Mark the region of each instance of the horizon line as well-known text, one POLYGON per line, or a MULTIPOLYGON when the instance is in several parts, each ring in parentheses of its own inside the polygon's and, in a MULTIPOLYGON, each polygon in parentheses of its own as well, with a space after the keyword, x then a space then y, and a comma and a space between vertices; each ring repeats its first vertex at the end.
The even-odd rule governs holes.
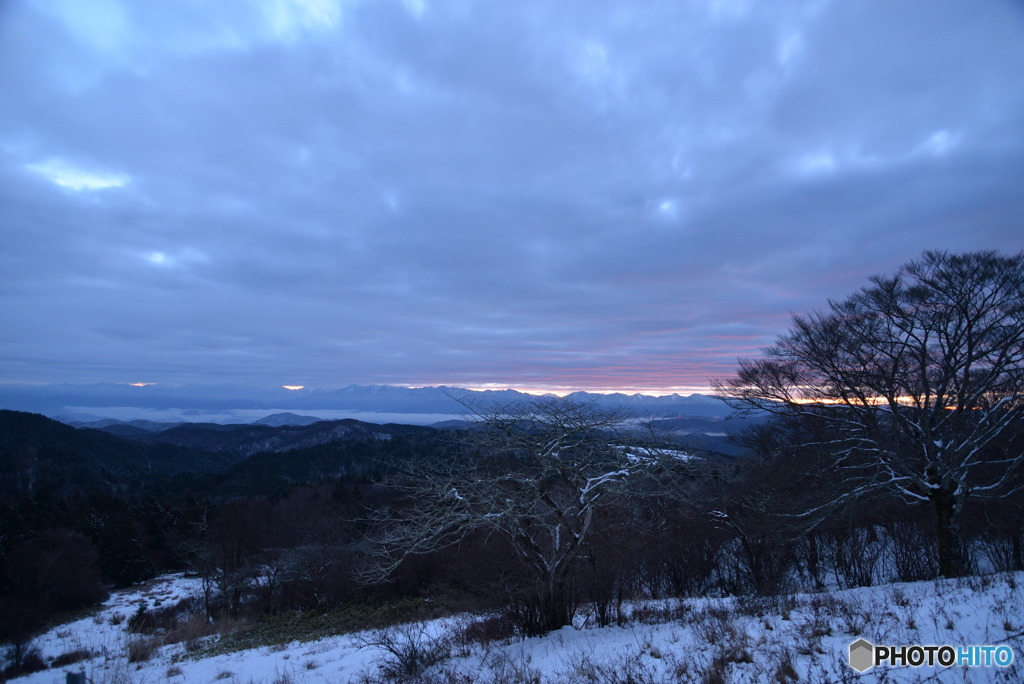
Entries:
POLYGON ((511 390, 536 396, 552 395, 563 397, 579 392, 594 394, 618 394, 652 396, 703 394, 714 394, 713 388, 706 385, 682 385, 662 387, 615 386, 599 386, 585 387, 553 384, 475 383, 462 384, 444 383, 401 383, 379 382, 336 384, 313 384, 309 382, 290 381, 281 383, 267 382, 224 381, 206 382, 200 381, 162 382, 151 379, 84 382, 0 380, 0 387, 22 386, 35 388, 69 386, 110 385, 139 388, 178 388, 191 386, 202 387, 231 387, 262 389, 280 388, 295 392, 344 389, 348 387, 387 387, 411 389, 440 388, 445 387, 479 392, 511 390))

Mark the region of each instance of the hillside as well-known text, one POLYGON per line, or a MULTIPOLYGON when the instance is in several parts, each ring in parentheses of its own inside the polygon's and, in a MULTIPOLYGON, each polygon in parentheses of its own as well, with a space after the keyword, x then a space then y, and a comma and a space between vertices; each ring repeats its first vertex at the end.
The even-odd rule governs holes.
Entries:
POLYGON ((0 410, 0 497, 7 498, 43 491, 55 497, 91 490, 120 491, 133 482, 150 481, 163 477, 190 473, 221 472, 240 459, 231 453, 215 453, 168 443, 147 444, 124 439, 98 430, 73 428, 38 414, 0 410))
POLYGON ((696 682, 900 682, 1019 682, 1022 666, 1016 661, 1024 645, 1018 619, 1024 609, 1024 574, 1012 574, 867 587, 824 594, 791 594, 768 598, 695 598, 628 603, 622 625, 599 628, 586 619, 543 637, 523 640, 494 632, 494 617, 462 614, 426 621, 358 630, 313 614, 281 623, 276 634, 264 627, 231 624, 221 636, 194 611, 201 591, 200 579, 173 576, 113 595, 95 615, 56 627, 37 638, 40 671, 11 681, 48 684, 65 670, 84 671, 91 681, 154 681, 325 682, 453 682, 558 684, 696 682), (877 644, 990 644, 1016 656, 1008 666, 898 667, 879 665, 859 674, 848 665, 849 645, 860 637, 877 644), (130 634, 126 620, 140 604, 177 607, 178 622, 167 634, 130 634))
POLYGON ((187 423, 176 425, 160 431, 143 430, 123 425, 111 425, 103 430, 116 430, 124 437, 151 444, 168 444, 219 452, 226 452, 247 457, 262 452, 280 453, 348 440, 388 440, 398 436, 435 433, 433 428, 393 424, 379 425, 351 419, 320 421, 305 425, 187 423))

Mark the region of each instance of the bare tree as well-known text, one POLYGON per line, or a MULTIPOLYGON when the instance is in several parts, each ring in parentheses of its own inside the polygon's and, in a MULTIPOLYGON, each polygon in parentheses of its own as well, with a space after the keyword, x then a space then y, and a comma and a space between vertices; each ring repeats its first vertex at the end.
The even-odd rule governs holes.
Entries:
POLYGON ((379 553, 372 575, 378 578, 395 569, 408 555, 426 553, 458 543, 473 531, 496 534, 509 543, 532 582, 514 610, 526 634, 541 634, 570 623, 575 608, 568 581, 593 529, 594 512, 640 472, 650 472, 664 460, 656 450, 630 447, 621 431, 623 416, 563 400, 540 400, 529 403, 490 409, 473 409, 481 428, 470 432, 469 443, 461 456, 409 474, 397 485, 404 495, 381 521, 376 540, 379 553))
POLYGON ((871 277, 871 284, 843 301, 829 301, 828 311, 794 317, 792 329, 757 359, 742 359, 737 377, 718 383, 717 389, 740 405, 810 422, 829 436, 819 443, 835 456, 835 473, 846 484, 846 496, 860 496, 885 487, 912 503, 930 503, 935 515, 940 573, 951 577, 962 573, 964 562, 958 523, 965 500, 1005 495, 1022 486, 1016 481, 1024 456, 1012 439, 1024 425, 1024 253, 1006 257, 990 251, 958 255, 932 251, 902 266, 892 277, 871 277))

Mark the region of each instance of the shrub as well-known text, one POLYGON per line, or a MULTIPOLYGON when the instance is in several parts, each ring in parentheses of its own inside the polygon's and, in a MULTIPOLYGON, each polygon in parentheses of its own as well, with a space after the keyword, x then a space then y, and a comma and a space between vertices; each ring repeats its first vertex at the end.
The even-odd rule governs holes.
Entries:
POLYGON ((225 625, 223 621, 212 623, 200 615, 194 615, 184 622, 179 623, 165 634, 162 640, 164 644, 171 644, 183 642, 187 644, 197 642, 203 638, 217 633, 224 629, 224 631, 230 631, 229 625, 234 625, 233 621, 225 625))
POLYGON ((451 639, 446 636, 431 636, 427 623, 420 622, 374 630, 356 638, 361 647, 376 647, 384 651, 385 655, 378 662, 378 668, 384 681, 403 682, 417 681, 429 669, 449 659, 451 652, 451 639))
POLYGON ((158 639, 150 637, 141 637, 130 640, 127 646, 128 660, 130 663, 143 662, 150 660, 158 648, 160 644, 158 639))
POLYGON ((793 654, 790 650, 786 649, 779 656, 778 665, 775 672, 775 681, 781 684, 787 684, 791 682, 798 682, 800 677, 793 662, 793 654))
POLYGON ((496 684, 541 684, 542 678, 542 672, 532 665, 529 652, 519 650, 515 658, 508 653, 499 649, 488 655, 485 662, 492 674, 492 681, 496 684))
POLYGON ((641 655, 636 653, 620 656, 612 660, 598 661, 586 653, 580 653, 570 661, 567 670, 558 673, 558 680, 567 684, 657 684, 663 680, 657 671, 651 666, 643 662, 641 655))
POLYGON ((0 672, 0 680, 5 680, 26 675, 46 669, 46 665, 42 659, 41 655, 38 649, 34 648, 26 648, 20 655, 16 661, 0 672))
POLYGON ((144 602, 140 602, 134 614, 128 619, 127 630, 132 633, 151 634, 162 632, 171 632, 178 628, 183 619, 192 623, 203 611, 198 598, 189 597, 170 605, 148 609, 144 602))
POLYGON ((888 529, 890 551, 896 578, 900 583, 933 579, 939 575, 939 566, 937 552, 929 536, 920 526, 913 523, 892 523, 888 529))
POLYGON ((72 651, 66 652, 56 657, 51 664, 51 667, 58 668, 73 664, 93 657, 95 653, 88 649, 77 649, 72 651))
POLYGON ((644 624, 659 624, 676 621, 682 621, 687 615, 686 605, 680 601, 673 601, 635 606, 630 615, 631 620, 644 624))
POLYGON ((516 636, 516 627, 512 620, 504 615, 496 615, 478 619, 471 622, 463 628, 460 637, 461 642, 467 644, 479 644, 484 645, 490 643, 509 639, 516 636))

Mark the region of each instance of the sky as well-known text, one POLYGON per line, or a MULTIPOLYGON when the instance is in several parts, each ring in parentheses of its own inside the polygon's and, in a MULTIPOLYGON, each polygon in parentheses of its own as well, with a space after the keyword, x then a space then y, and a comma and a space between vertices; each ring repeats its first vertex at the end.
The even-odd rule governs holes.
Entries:
POLYGON ((695 391, 734 371, 737 358, 755 356, 788 328, 792 315, 820 309, 929 249, 1021 251, 1024 237, 1024 5, 1013 0, 611 1, 595 0, 273 0, 231 1, 5 0, 0 12, 0 383, 137 382, 334 386, 370 383, 559 390, 695 391))

